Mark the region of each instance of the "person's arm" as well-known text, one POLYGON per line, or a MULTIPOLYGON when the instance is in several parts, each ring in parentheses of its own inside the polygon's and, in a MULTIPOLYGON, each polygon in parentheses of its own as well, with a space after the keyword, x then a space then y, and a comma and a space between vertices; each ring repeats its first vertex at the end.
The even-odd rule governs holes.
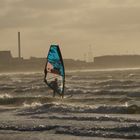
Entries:
POLYGON ((46 83, 47 82, 46 79, 47 71, 45 66, 44 73, 44 82, 46 83))

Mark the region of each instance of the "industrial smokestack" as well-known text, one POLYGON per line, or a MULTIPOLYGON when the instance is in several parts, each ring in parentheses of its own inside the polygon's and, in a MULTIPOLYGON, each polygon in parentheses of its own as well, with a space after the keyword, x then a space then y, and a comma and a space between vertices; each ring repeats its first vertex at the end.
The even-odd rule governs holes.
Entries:
POLYGON ((18 57, 21 58, 21 54, 20 41, 20 32, 18 32, 18 57))

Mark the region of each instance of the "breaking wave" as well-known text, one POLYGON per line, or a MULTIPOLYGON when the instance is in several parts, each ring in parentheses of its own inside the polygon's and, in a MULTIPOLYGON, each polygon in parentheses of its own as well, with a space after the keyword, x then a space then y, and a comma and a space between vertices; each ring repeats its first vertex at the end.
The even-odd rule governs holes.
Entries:
POLYGON ((140 107, 136 105, 126 106, 127 105, 113 106, 105 106, 107 105, 99 106, 82 105, 84 106, 81 105, 71 104, 70 103, 64 104, 57 102, 58 103, 53 102, 55 103, 51 103, 43 104, 45 105, 40 104, 34 108, 31 108, 25 109, 21 112, 18 113, 21 115, 27 115, 43 113, 51 112, 58 113, 89 113, 107 114, 136 114, 140 114, 140 107))
POLYGON ((0 130, 5 130, 22 131, 41 131, 52 131, 52 129, 55 133, 56 134, 65 134, 79 136, 96 137, 116 138, 122 138, 131 139, 135 138, 136 139, 140 139, 140 135, 139 130, 140 132, 140 126, 136 124, 126 125, 110 127, 101 127, 97 126, 87 127, 87 126, 80 128, 82 127, 67 125, 55 125, 49 124, 51 125, 43 124, 31 126, 27 124, 22 125, 18 125, 18 126, 13 124, 11 125, 3 123, 4 124, 0 124, 0 130))
POLYGON ((140 77, 139 70, 135 71, 122 71, 97 71, 83 72, 69 73, 66 77, 66 84, 65 97, 67 98, 61 99, 58 95, 56 98, 52 98, 52 93, 43 81, 43 74, 39 73, 14 74, 10 74, 0 75, 0 109, 1 113, 0 118, 0 130, 4 130, 5 133, 16 131, 16 133, 22 133, 22 131, 28 132, 33 135, 32 131, 46 131, 54 135, 57 134, 78 136, 91 137, 91 139, 95 139, 93 137, 132 139, 140 139, 140 121, 139 117, 140 113, 140 77))

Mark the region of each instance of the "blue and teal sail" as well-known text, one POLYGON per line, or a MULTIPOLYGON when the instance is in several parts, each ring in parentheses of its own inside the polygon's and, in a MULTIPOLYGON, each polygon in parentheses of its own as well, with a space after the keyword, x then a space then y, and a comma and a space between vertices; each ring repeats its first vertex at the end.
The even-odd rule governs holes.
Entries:
POLYGON ((63 60, 60 49, 58 45, 51 45, 48 53, 47 60, 45 67, 45 78, 44 76, 46 84, 51 88, 51 89, 56 90, 57 93, 63 96, 64 95, 65 79, 65 72, 63 60), (58 87, 57 91, 56 89, 53 88, 55 87, 51 86, 51 84, 56 78, 58 82, 58 87))

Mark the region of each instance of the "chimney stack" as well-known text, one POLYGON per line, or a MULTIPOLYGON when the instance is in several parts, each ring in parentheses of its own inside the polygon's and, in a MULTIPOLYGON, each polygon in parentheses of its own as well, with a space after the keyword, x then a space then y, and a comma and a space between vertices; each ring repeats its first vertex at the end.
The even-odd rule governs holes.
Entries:
POLYGON ((18 57, 21 58, 21 54, 20 41, 20 32, 18 32, 18 57))

